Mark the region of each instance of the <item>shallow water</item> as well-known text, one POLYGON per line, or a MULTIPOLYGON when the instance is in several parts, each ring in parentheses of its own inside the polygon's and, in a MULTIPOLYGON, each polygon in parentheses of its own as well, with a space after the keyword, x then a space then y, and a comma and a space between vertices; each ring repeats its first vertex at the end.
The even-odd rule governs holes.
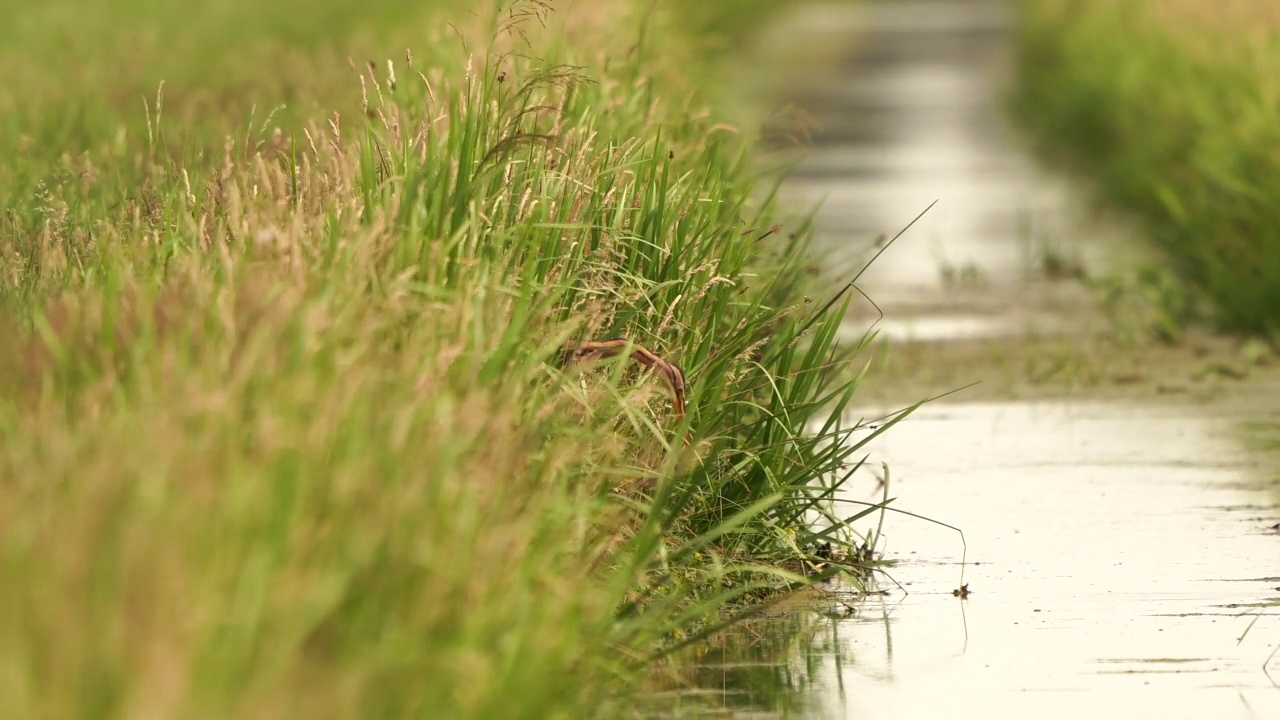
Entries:
POLYGON ((1265 408, 1157 405, 1138 408, 1101 402, 947 405, 926 409, 883 436, 872 456, 890 463, 897 506, 964 528, 970 555, 964 578, 972 594, 963 602, 950 594, 960 585, 961 544, 954 532, 915 521, 891 520, 885 549, 903 562, 891 572, 908 594, 896 592, 882 604, 862 605, 862 618, 840 621, 840 642, 830 650, 853 656, 837 680, 830 671, 822 691, 829 717, 916 718, 943 712, 959 717, 1280 717, 1280 695, 1261 667, 1280 638, 1280 613, 1258 605, 1280 600, 1280 535, 1269 527, 1279 519, 1269 496, 1254 489, 1269 467, 1243 450, 1229 427, 1241 414, 1266 413, 1265 408), (1269 614, 1239 643, 1255 611, 1269 614))
MULTIPOLYGON (((670 693, 662 714, 684 717, 726 711, 734 717, 929 718, 1280 718, 1280 691, 1262 667, 1280 641, 1280 471, 1277 459, 1244 439, 1247 427, 1280 419, 1280 382, 1258 378, 1210 395, 1041 402, 938 403, 926 406, 872 443, 869 466, 889 463, 893 506, 963 528, 969 561, 961 576, 962 541, 956 531, 904 516, 888 516, 882 549, 895 561, 882 598, 838 599, 762 621, 708 649, 684 691, 670 693), (972 594, 964 600, 952 595, 964 582, 972 594)), ((774 86, 815 116, 821 129, 785 191, 794 200, 825 200, 817 221, 819 251, 854 268, 875 249, 877 235, 891 235, 934 200, 939 203, 868 271, 861 286, 886 310, 888 336, 935 341, 1017 336, 1032 327, 1070 334, 1083 320, 1057 302, 1034 267, 1047 242, 1062 243, 1092 268, 1123 264, 1144 253, 1124 232, 1083 222, 1070 183, 1037 168, 1001 118, 999 92, 1008 72, 1009 17, 1002 4, 983 0, 864 2, 800 7, 764 40, 771 65, 786 68, 774 86)), ((877 481, 869 472, 855 483, 850 500, 878 500, 877 481)), ((850 319, 851 335, 866 329, 867 311, 850 319)), ((866 407, 868 418, 892 408, 866 407)), ((1270 671, 1280 681, 1280 657, 1270 671)))

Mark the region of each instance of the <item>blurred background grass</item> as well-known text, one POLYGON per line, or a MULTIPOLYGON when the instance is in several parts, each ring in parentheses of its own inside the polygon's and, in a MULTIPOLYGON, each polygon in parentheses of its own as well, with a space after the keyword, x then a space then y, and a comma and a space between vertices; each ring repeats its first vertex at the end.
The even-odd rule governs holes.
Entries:
POLYGON ((1210 3, 1188 0, 1113 3, 1100 0, 1026 0, 1022 2, 1015 109, 1047 152, 1097 181, 1104 201, 1134 210, 1154 239, 1166 250, 1177 272, 1213 300, 1219 325, 1230 330, 1276 337, 1280 307, 1280 99, 1276 78, 1280 76, 1280 20, 1275 3, 1262 0, 1210 3))

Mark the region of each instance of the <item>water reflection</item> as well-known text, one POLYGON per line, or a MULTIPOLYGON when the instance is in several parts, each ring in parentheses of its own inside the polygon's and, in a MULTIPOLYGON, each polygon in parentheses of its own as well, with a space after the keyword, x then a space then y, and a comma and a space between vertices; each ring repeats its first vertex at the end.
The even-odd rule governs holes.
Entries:
POLYGON ((833 647, 824 642, 826 616, 844 611, 838 594, 830 598, 807 598, 790 611, 776 611, 736 627, 676 658, 670 667, 660 668, 653 680, 655 691, 649 694, 647 717, 686 718, 729 715, 733 717, 803 717, 818 714, 822 703, 822 691, 815 683, 819 669, 827 662, 840 662, 843 649, 833 647))

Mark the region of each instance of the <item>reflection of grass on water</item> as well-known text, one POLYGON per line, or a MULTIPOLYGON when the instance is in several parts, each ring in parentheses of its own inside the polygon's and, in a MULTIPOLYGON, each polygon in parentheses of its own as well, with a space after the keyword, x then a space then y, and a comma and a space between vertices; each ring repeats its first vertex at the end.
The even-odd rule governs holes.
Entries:
POLYGON ((724 710, 803 716, 822 710, 812 705, 823 696, 818 690, 822 666, 847 649, 834 642, 834 623, 849 616, 856 607, 841 599, 840 593, 798 597, 793 608, 746 621, 674 657, 670 664, 657 668, 650 678, 651 690, 646 700, 655 715, 683 717, 724 710))
POLYGON ((682 715, 717 709, 749 710, 759 712, 800 713, 811 688, 805 666, 795 663, 812 644, 816 629, 807 614, 798 613, 764 622, 746 622, 719 635, 693 652, 676 656, 670 669, 660 669, 653 674, 652 691, 646 699, 656 713, 682 715))
POLYGON ((844 302, 806 304, 805 233, 772 232, 772 204, 752 191, 741 140, 697 99, 707 71, 675 7, 628 1, 569 3, 548 16, 542 3, 406 3, 228 2, 168 8, 142 3, 1 2, 7 83, 0 91, 0 196, 13 199, 0 226, 0 698, 16 717, 596 717, 626 708, 601 705, 674 640, 695 635, 729 601, 803 579, 779 568, 817 542, 857 542, 827 501, 856 459, 840 416, 859 380, 846 366, 860 348, 835 346, 844 302), (679 424, 654 386, 622 360, 566 369, 557 361, 566 342, 624 335, 681 364, 689 382, 689 419, 679 424), (838 530, 817 537, 806 520, 823 512, 838 530))
POLYGON ((1078 0, 1032 0, 1022 4, 1018 111, 1048 147, 1097 178, 1109 199, 1136 212, 1172 259, 1177 270, 1214 298, 1222 325, 1233 330, 1272 333, 1280 330, 1280 117, 1274 94, 1280 86, 1280 17, 1272 0, 1208 4, 1197 0, 1078 0))

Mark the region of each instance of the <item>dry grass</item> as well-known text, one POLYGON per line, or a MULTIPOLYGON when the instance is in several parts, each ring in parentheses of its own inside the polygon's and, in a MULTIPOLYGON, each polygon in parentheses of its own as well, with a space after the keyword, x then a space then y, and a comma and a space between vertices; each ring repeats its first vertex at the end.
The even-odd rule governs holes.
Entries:
POLYGON ((1273 38, 1280 29, 1280 5, 1266 0, 1161 0, 1157 2, 1138 3, 1156 18, 1170 27, 1189 31, 1209 33, 1224 39, 1244 33, 1258 39, 1273 38))

